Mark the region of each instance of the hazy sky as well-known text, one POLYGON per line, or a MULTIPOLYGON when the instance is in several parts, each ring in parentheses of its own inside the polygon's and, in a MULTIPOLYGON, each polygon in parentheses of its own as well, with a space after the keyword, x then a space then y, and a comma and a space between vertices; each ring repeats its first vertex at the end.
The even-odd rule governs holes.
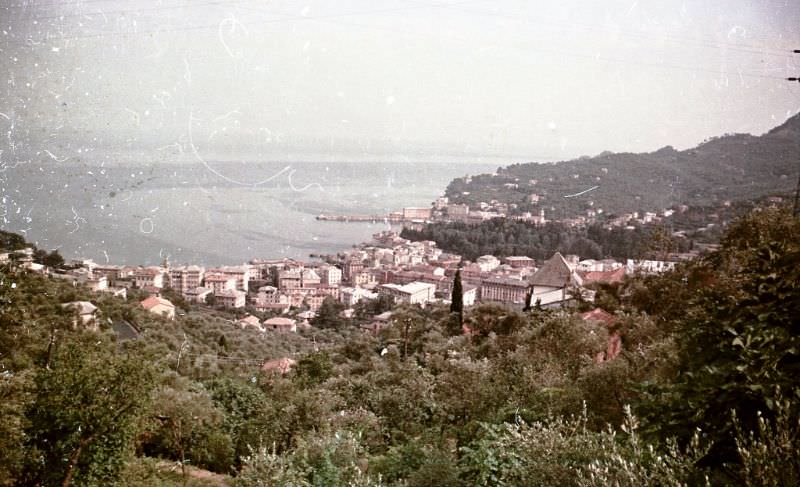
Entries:
POLYGON ((783 80, 800 74, 800 32, 800 1, 697 0, 693 1, 369 0, 305 1, 207 0, 6 0, 0 10, 0 62, 8 83, 0 100, 0 164, 8 165, 25 158, 114 160, 135 157, 187 162, 199 157, 287 160, 497 160, 510 162, 565 159, 604 151, 651 151, 668 144, 684 149, 712 136, 730 132, 763 133, 800 109, 800 84, 783 80))

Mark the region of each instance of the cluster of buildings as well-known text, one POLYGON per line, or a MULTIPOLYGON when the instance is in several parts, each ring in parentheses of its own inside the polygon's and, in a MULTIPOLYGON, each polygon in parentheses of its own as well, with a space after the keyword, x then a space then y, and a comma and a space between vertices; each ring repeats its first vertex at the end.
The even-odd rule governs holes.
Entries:
MULTIPOLYGON (((130 266, 95 263, 91 260, 74 260, 68 263, 66 272, 52 272, 52 276, 88 286, 92 291, 125 297, 131 288, 147 291, 151 296, 141 302, 142 308, 169 319, 175 319, 175 305, 162 295, 167 287, 188 302, 219 306, 230 309, 247 309, 252 313, 238 323, 244 328, 293 332, 309 324, 326 299, 333 299, 344 305, 345 313, 352 313, 360 301, 375 299, 382 295, 390 296, 394 302, 424 306, 433 302, 450 302, 456 272, 460 272, 464 307, 480 302, 492 302, 521 307, 529 304, 544 307, 570 306, 576 299, 593 300, 593 292, 586 288, 592 282, 618 283, 632 272, 662 272, 674 268, 674 262, 648 261, 580 260, 577 256, 556 254, 541 263, 527 256, 510 256, 501 259, 491 255, 480 256, 474 262, 464 261, 460 256, 444 252, 431 241, 411 242, 391 230, 373 235, 373 240, 320 261, 308 263, 292 259, 256 259, 242 265, 205 268, 198 265, 172 265, 165 259, 160 266, 130 266), (261 312, 277 317, 261 322, 252 312, 261 312)), ((442 211, 450 211, 451 206, 442 201, 442 211)), ((49 270, 30 268, 40 273, 49 270)))
POLYGON ((495 302, 521 306, 529 302, 551 307, 567 305, 578 294, 589 300, 593 294, 584 288, 590 282, 620 282, 627 272, 661 272, 674 268, 673 262, 645 261, 579 260, 578 256, 563 256, 558 253, 542 263, 525 256, 512 256, 501 259, 488 255, 477 258, 475 262, 464 261, 460 256, 444 252, 431 241, 414 242, 401 238, 396 232, 388 231, 375 234, 372 241, 330 257, 324 262, 307 263, 292 259, 254 260, 242 265, 207 268, 197 265, 172 266, 166 259, 160 266, 127 266, 96 263, 90 260, 76 260, 69 263, 70 270, 52 276, 84 284, 94 291, 109 293, 125 297, 129 288, 147 290, 153 298, 141 306, 169 317, 174 317, 174 306, 160 295, 168 287, 189 302, 216 305, 232 309, 251 308, 256 311, 280 315, 295 310, 316 313, 326 298, 337 300, 347 309, 355 307, 360 301, 376 299, 381 294, 391 296, 396 303, 425 305, 437 301, 450 301, 455 271, 460 270, 464 305, 469 306, 477 302, 495 302))
MULTIPOLYGON (((512 203, 507 203, 496 200, 492 200, 488 202, 479 202, 475 208, 465 204, 451 203, 448 198, 443 196, 434 201, 430 219, 434 221, 461 222, 472 224, 497 218, 510 218, 527 222, 537 225, 547 224, 544 208, 540 208, 537 212, 518 212, 519 205, 512 203)), ((531 195, 536 197, 538 203, 538 195, 531 195)))
POLYGON ((625 263, 609 260, 581 260, 576 256, 563 256, 557 252, 547 261, 537 262, 528 256, 512 256, 501 259, 491 255, 481 256, 474 262, 464 261, 460 256, 446 253, 430 241, 413 242, 400 238, 395 232, 383 232, 373 236, 373 241, 337 255, 335 261, 325 265, 334 265, 342 270, 342 279, 339 291, 341 302, 349 307, 364 299, 372 299, 381 294, 391 295, 396 302, 425 305, 430 302, 450 300, 455 274, 460 271, 464 305, 469 306, 479 302, 494 302, 523 307, 529 302, 545 307, 569 306, 578 296, 588 300, 593 299, 593 293, 585 287, 592 282, 620 283, 626 274, 636 272, 661 272, 672 268, 675 263, 655 261, 629 261, 625 263))

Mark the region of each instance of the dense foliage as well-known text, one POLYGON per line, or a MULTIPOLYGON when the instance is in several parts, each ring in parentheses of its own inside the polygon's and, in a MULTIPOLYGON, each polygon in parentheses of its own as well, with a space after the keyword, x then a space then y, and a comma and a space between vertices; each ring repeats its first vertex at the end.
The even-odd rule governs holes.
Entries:
MULTIPOLYGON (((687 438, 699 426, 716 440, 708 462, 731 462, 737 457, 732 412, 746 431, 758 429, 759 416, 774 420, 780 396, 800 398, 800 247, 800 222, 784 213, 765 211, 754 213, 736 223, 724 237, 722 250, 686 268, 682 278, 692 291, 684 297, 681 311, 672 317, 679 353, 676 362, 676 373, 670 382, 652 387, 653 399, 647 406, 653 426, 663 435, 687 438)), ((790 413, 795 418, 798 411, 796 405, 790 413)))
POLYGON ((396 306, 381 300, 365 303, 354 320, 342 318, 335 303, 329 301, 314 328, 294 335, 242 329, 224 312, 192 307, 172 322, 140 310, 135 292, 127 302, 6 266, 0 275, 0 477, 2 484, 176 485, 185 481, 218 485, 403 485, 407 486, 538 485, 790 485, 800 479, 800 448, 798 348, 800 222, 783 211, 766 210, 747 217, 728 230, 720 251, 660 276, 638 276, 598 294, 617 308, 613 325, 583 321, 575 310, 521 310, 485 303, 462 310, 468 334, 461 333, 448 306, 396 306), (92 300, 100 309, 100 332, 80 331, 60 303, 78 299, 92 300), (393 318, 374 335, 356 327, 390 305, 393 318), (140 330, 138 339, 122 341, 110 330, 110 321, 129 321, 140 330), (292 371, 262 370, 262 360, 294 357, 292 371), (611 335, 622 336, 622 355, 612 360, 602 360, 611 335))
POLYGON ((0 230, 0 252, 4 253, 8 252, 13 261, 19 259, 22 255, 18 251, 27 248, 31 248, 33 252, 32 258, 34 262, 48 266, 52 268, 58 268, 64 266, 64 259, 56 249, 49 252, 42 249, 38 249, 35 245, 30 244, 20 235, 10 232, 0 230))
MULTIPOLYGON (((525 255, 538 260, 545 260, 556 252, 579 255, 586 259, 615 258, 619 259, 651 257, 657 257, 660 249, 652 248, 655 234, 664 234, 663 227, 654 225, 638 226, 632 230, 618 227, 607 229, 598 224, 587 227, 571 227, 555 222, 539 226, 520 221, 500 218, 485 221, 478 224, 468 224, 459 222, 430 224, 420 229, 404 228, 400 236, 412 240, 432 240, 443 250, 460 255, 469 260, 473 260, 482 255, 492 255, 500 257, 525 255)), ((673 252, 688 251, 692 243, 685 239, 669 237, 665 235, 663 248, 673 252)))

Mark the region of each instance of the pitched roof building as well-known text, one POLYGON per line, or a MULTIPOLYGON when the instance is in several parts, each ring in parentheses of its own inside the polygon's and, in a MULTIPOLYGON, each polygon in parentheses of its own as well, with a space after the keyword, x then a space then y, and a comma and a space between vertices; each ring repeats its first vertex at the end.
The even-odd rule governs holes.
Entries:
POLYGON ((96 319, 97 307, 90 302, 86 301, 77 301, 60 304, 64 308, 69 309, 77 313, 78 319, 74 320, 73 326, 77 326, 79 320, 82 325, 86 325, 88 328, 97 331, 97 326, 96 319))
POLYGON ((560 253, 556 252, 551 258, 547 260, 537 272, 532 275, 529 281, 532 287, 532 304, 547 307, 561 307, 569 304, 573 299, 573 293, 579 290, 583 283, 582 279, 560 253))
POLYGON ((626 267, 621 267, 617 269, 606 271, 592 271, 581 273, 582 279, 585 284, 593 283, 594 282, 610 284, 615 284, 622 283, 626 274, 626 267))
POLYGON ((261 324, 260 320, 256 317, 252 315, 247 315, 247 316, 238 320, 237 322, 242 329, 251 328, 261 332, 265 331, 261 324))
POLYGON ((148 311, 171 320, 174 319, 175 313, 175 306, 169 301, 157 296, 150 296, 140 302, 141 306, 148 311))
POLYGON ((263 323, 267 329, 280 332, 296 332, 296 321, 292 319, 280 317, 275 317, 267 320, 263 323))

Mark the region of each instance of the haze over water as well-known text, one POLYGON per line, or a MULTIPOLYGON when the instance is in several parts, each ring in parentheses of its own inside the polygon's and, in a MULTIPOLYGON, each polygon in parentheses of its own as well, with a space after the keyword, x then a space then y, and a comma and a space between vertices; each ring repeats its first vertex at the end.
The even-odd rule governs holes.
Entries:
POLYGON ((57 248, 67 258, 88 257, 100 263, 155 264, 167 255, 172 263, 235 264, 255 258, 289 257, 307 259, 309 254, 334 253, 371 238, 371 234, 390 228, 387 224, 326 222, 315 220, 318 214, 384 214, 409 206, 427 206, 441 193, 452 178, 469 173, 492 171, 496 164, 400 163, 338 162, 334 165, 318 162, 294 163, 231 163, 208 162, 208 166, 197 164, 107 166, 91 165, 57 165, 46 169, 28 165, 8 170, 6 193, 15 196, 6 200, 9 230, 23 232, 29 240, 46 249, 57 248))
POLYGON ((179 0, 15 0, 0 3, 0 68, 6 78, 0 99, 0 229, 21 232, 46 249, 59 248, 66 257, 90 256, 101 262, 156 263, 166 254, 175 262, 225 263, 282 255, 305 258, 309 253, 332 252, 369 238, 381 225, 316 222, 318 213, 383 213, 414 205, 428 205, 453 178, 519 162, 567 160, 604 151, 649 152, 667 145, 688 149, 706 138, 732 132, 763 133, 799 110, 798 85, 785 79, 799 74, 800 10, 798 1, 689 0, 657 2, 553 0, 424 0, 274 1, 230 0, 194 2, 179 0))

